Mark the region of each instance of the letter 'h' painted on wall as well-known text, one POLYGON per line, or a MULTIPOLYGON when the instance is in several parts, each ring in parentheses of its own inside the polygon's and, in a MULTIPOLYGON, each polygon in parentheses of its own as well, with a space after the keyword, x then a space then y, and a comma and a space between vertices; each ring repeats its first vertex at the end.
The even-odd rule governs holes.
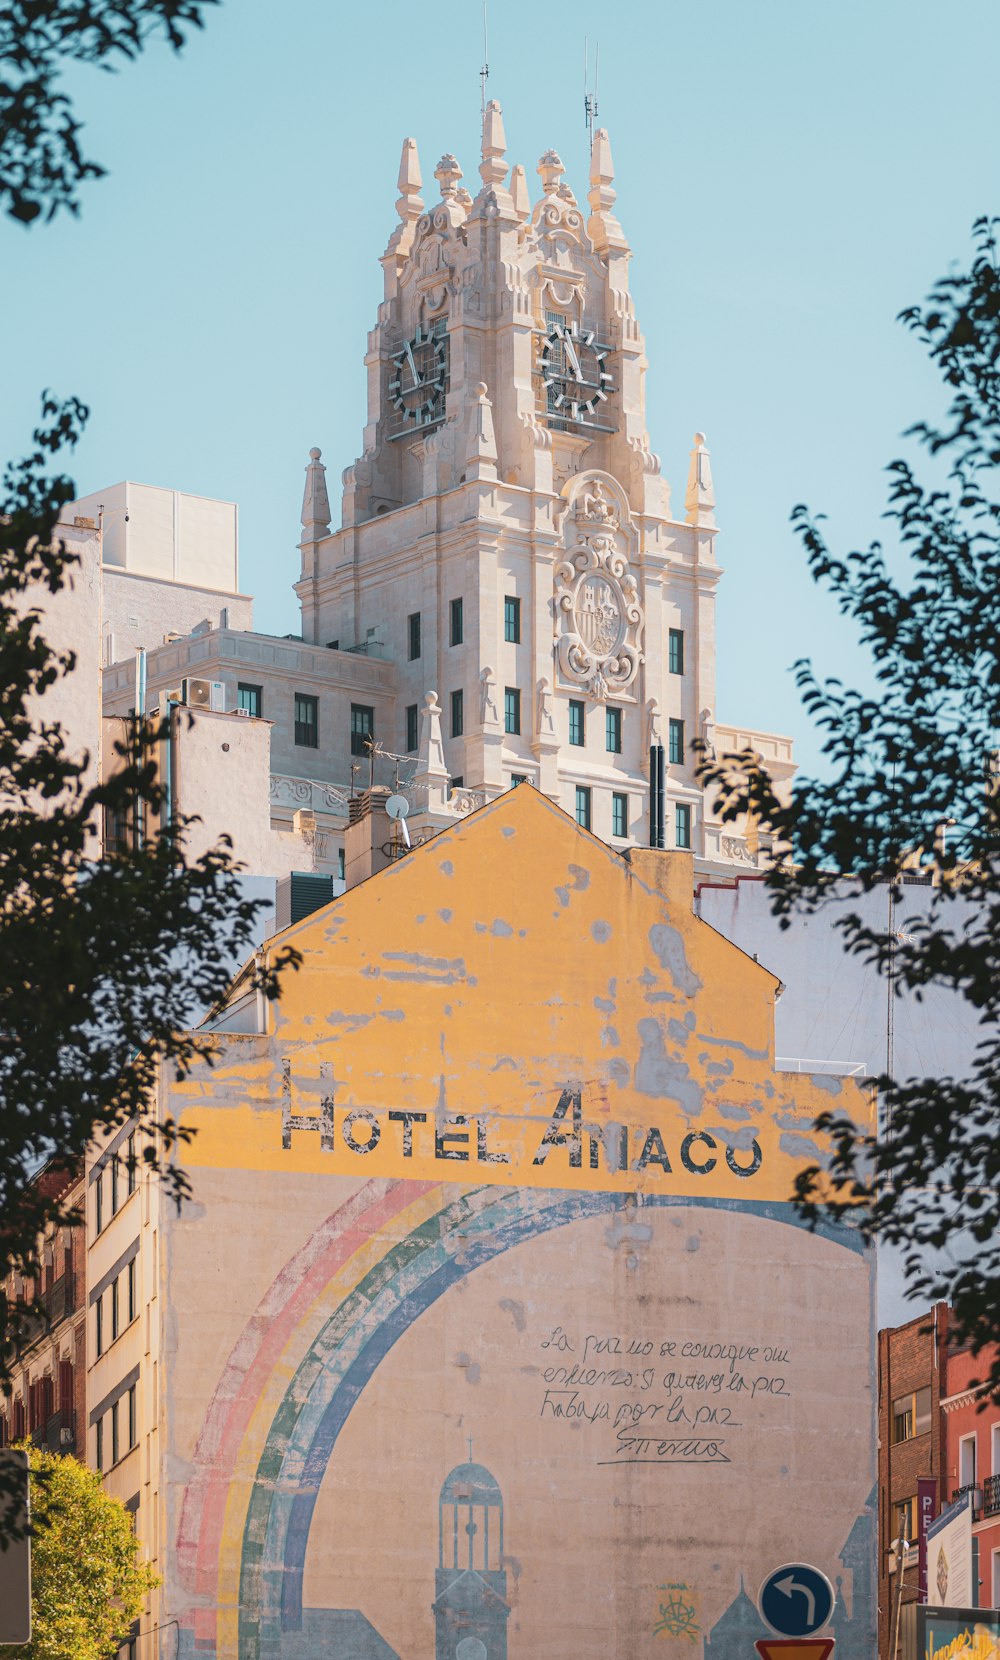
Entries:
MULTIPOLYGON (((332 1093, 321 1096, 319 1115, 296 1114, 291 1111, 291 1060, 285 1057, 282 1061, 282 1147, 287 1150, 291 1148, 291 1130, 304 1130, 315 1131, 320 1134, 320 1143, 322 1151, 332 1151, 334 1144, 334 1098, 332 1093)), ((329 1063, 320 1063, 319 1072, 321 1079, 327 1078, 333 1081, 333 1066, 329 1063)))

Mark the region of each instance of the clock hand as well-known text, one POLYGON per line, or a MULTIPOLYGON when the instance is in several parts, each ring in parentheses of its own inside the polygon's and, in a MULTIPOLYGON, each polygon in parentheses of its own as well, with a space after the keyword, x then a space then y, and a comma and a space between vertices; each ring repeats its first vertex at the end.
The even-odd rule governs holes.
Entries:
POLYGON ((417 370, 410 343, 406 342, 404 345, 405 354, 410 367, 413 378, 414 386, 419 386, 420 380, 417 370))
POLYGON ((572 341, 567 334, 564 338, 565 351, 570 362, 574 375, 577 380, 582 380, 582 370, 579 359, 572 341))

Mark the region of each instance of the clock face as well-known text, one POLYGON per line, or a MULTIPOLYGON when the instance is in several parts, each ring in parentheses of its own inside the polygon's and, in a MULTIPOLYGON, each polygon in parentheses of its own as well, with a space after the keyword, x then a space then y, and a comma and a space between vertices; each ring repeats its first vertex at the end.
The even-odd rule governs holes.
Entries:
POLYGON ((611 347, 598 341, 593 332, 577 322, 549 321, 541 348, 539 365, 547 397, 548 414, 585 425, 600 425, 593 418, 614 388, 613 376, 607 366, 611 347))
POLYGON ((405 424, 424 425, 440 420, 444 416, 447 372, 447 336, 443 326, 436 325, 428 329, 418 325, 415 335, 393 354, 388 390, 393 406, 405 424))

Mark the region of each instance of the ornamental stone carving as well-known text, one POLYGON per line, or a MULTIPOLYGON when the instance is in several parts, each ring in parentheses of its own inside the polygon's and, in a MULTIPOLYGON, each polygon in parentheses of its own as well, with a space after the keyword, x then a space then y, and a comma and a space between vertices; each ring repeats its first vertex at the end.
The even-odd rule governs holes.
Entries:
POLYGON ((638 597, 637 584, 624 554, 618 548, 613 529, 614 519, 604 517, 610 505, 589 495, 586 500, 592 511, 586 513, 577 544, 555 568, 556 661, 563 678, 585 687, 593 698, 606 699, 631 687, 643 658, 641 645, 644 616, 638 597))

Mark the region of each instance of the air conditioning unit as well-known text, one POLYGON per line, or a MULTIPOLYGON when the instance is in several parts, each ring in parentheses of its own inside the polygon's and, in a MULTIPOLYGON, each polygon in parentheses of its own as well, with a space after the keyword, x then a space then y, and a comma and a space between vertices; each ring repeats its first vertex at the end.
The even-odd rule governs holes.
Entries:
POLYGON ((226 691, 224 682, 195 678, 185 678, 183 685, 183 700, 188 706, 196 708, 206 708, 216 712, 226 712, 226 691))
POLYGON ((187 706, 209 708, 211 704, 211 690, 212 682, 205 679, 185 677, 182 683, 182 700, 187 706))
POLYGON ((242 717, 250 718, 252 712, 248 709, 243 707, 239 707, 229 711, 229 713, 242 717))

